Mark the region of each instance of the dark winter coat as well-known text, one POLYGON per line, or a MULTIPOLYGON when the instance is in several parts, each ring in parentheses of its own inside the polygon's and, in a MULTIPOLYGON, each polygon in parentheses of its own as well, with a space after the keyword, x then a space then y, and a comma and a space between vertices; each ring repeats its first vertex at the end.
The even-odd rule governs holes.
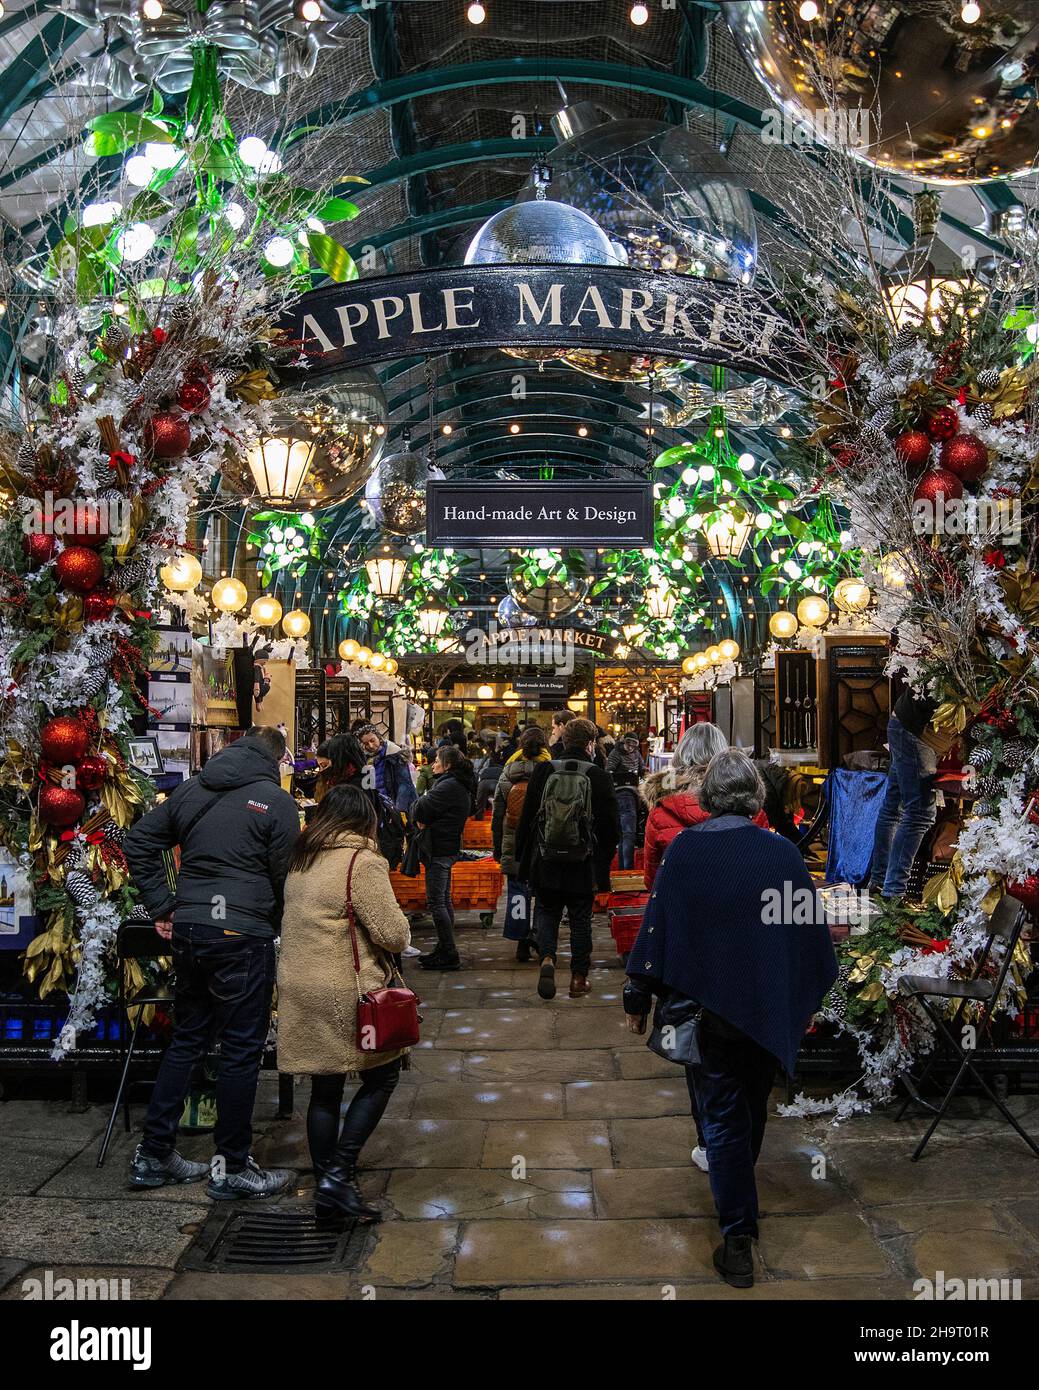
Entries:
POLYGON ((471 812, 474 781, 472 767, 467 762, 457 769, 437 775, 430 790, 418 799, 412 811, 412 819, 417 824, 428 827, 429 854, 436 857, 457 855, 460 851, 464 826, 471 812))
POLYGON ((529 783, 516 836, 516 848, 521 880, 530 884, 545 897, 592 896, 598 891, 604 892, 610 889, 610 867, 620 836, 619 810, 612 778, 583 752, 566 753, 566 761, 574 760, 588 764, 595 844, 592 856, 584 863, 544 864, 537 850, 537 834, 538 818, 547 782, 555 769, 551 761, 539 763, 529 783))
POLYGON ((299 831, 299 814, 294 798, 281 789, 278 764, 258 740, 244 737, 213 756, 199 775, 180 784, 166 800, 147 813, 128 833, 124 847, 133 879, 150 914, 156 919, 172 916, 175 923, 211 924, 249 935, 272 937, 278 933, 283 908, 283 888, 291 852, 299 831), (180 845, 181 857, 175 894, 170 892, 162 854, 180 845), (190 822, 206 806, 211 807, 193 827, 190 822))

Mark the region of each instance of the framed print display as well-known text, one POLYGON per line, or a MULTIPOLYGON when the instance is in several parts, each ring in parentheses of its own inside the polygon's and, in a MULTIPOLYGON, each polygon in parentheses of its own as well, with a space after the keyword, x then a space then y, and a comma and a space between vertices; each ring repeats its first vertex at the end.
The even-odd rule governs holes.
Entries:
POLYGON ((31 940, 36 928, 29 875, 8 849, 0 847, 0 950, 23 950, 31 940))
POLYGON ((127 740, 133 766, 138 770, 153 778, 163 775, 165 768, 156 736, 132 737, 127 740))
POLYGON ((157 645, 150 662, 150 669, 153 674, 168 673, 177 673, 190 677, 193 651, 193 639, 190 631, 186 629, 159 626, 156 630, 157 645))
POLYGON ((192 688, 190 679, 179 679, 177 675, 164 675, 150 676, 148 684, 148 702, 151 709, 148 727, 165 726, 178 726, 189 727, 192 721, 192 688))

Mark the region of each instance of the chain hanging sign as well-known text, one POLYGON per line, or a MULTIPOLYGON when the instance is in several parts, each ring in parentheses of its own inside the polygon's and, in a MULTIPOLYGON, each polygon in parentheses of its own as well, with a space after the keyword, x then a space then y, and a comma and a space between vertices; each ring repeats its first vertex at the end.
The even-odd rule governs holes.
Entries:
POLYGON ((296 353, 296 361, 278 371, 288 385, 301 385, 324 374, 392 358, 496 347, 579 347, 668 356, 724 366, 794 384, 799 380, 803 346, 797 328, 767 309, 753 289, 727 283, 608 266, 572 265, 469 265, 329 285, 304 295, 278 322, 280 345, 296 353))
POLYGON ((653 546, 654 512, 652 485, 646 482, 583 480, 571 482, 517 481, 495 481, 492 488, 474 487, 472 479, 459 481, 430 480, 426 490, 426 536, 430 545, 492 548, 609 545, 625 549, 653 546))

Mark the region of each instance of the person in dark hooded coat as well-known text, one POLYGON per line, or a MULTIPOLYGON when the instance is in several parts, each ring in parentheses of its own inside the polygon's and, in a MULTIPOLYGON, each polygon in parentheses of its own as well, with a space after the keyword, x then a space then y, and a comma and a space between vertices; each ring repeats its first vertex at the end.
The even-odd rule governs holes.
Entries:
POLYGON ((700 1062, 686 1069, 706 1143, 710 1181, 724 1240, 714 1253, 715 1267, 728 1284, 741 1289, 753 1285, 752 1239, 758 1235, 758 1206, 754 1167, 763 1140, 769 1096, 778 1066, 793 1073, 800 1039, 837 976, 837 966, 826 920, 799 852, 788 840, 751 823, 765 799, 762 781, 751 760, 736 750, 725 750, 711 759, 698 795, 710 819, 679 834, 666 850, 637 939, 628 958, 624 1005, 631 1031, 644 1032, 653 995, 657 997, 657 1021, 666 1025, 661 1006, 689 1000, 700 1007, 700 1062))
POLYGON ((427 902, 437 933, 437 945, 432 951, 418 958, 422 969, 454 971, 461 967, 453 930, 454 912, 451 894, 451 875, 453 866, 460 856, 464 826, 470 813, 475 786, 475 777, 472 765, 457 747, 449 744, 437 750, 432 788, 417 799, 412 812, 413 824, 425 832, 426 846, 424 856, 427 902))

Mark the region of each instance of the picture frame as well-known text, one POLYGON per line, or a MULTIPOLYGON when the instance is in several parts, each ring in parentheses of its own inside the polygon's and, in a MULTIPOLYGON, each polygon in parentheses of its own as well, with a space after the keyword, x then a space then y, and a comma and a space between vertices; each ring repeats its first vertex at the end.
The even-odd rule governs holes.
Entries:
POLYGON ((131 762, 135 769, 153 778, 164 775, 165 765, 156 736, 135 736, 127 739, 131 762))
POLYGON ((8 848, 0 846, 0 950, 24 950, 35 933, 37 926, 34 910, 31 884, 28 872, 18 861, 8 848))

